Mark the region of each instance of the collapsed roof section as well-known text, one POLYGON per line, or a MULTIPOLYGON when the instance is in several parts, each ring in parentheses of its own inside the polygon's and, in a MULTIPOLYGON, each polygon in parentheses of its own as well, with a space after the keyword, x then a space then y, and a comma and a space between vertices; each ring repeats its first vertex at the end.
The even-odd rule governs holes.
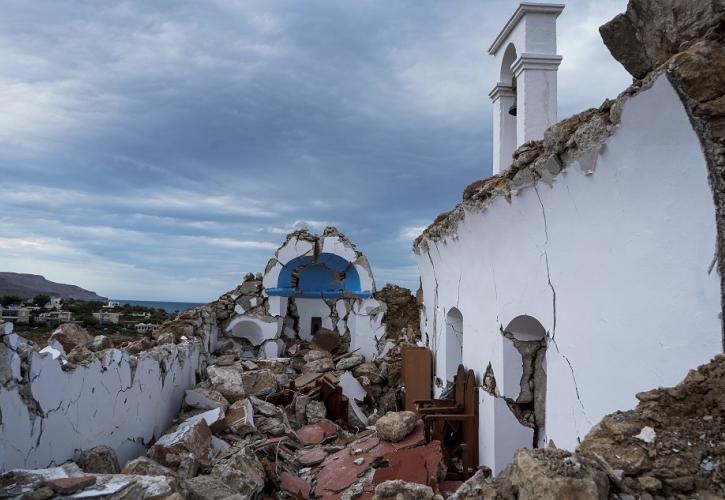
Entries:
POLYGON ((305 229, 291 233, 266 266, 263 283, 266 294, 272 296, 303 298, 338 299, 343 298, 370 298, 375 291, 375 286, 372 272, 366 257, 341 233, 336 228, 327 227, 321 236, 314 235, 305 229))

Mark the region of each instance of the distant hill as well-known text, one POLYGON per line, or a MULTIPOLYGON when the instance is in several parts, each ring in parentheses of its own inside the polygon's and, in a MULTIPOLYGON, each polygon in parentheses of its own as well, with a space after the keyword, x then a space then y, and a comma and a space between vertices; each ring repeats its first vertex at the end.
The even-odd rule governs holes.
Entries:
POLYGON ((74 285, 55 283, 47 280, 42 276, 38 275, 9 272, 0 272, 0 296, 5 295, 14 295, 24 299, 31 298, 39 294, 46 294, 52 296, 57 296, 66 299, 70 298, 78 300, 91 301, 107 301, 107 298, 98 295, 94 292, 86 290, 74 285))

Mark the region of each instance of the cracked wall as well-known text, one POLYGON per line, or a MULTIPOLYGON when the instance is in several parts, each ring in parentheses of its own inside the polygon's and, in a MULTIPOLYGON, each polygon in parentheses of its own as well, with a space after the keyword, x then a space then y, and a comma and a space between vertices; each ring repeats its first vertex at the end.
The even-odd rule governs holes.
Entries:
MULTIPOLYGON (((554 160, 536 150, 540 145, 525 145, 517 153, 519 159, 533 152, 540 156, 532 169, 516 168, 466 190, 465 201, 450 213, 441 216, 416 240, 415 253, 421 276, 426 315, 424 335, 435 353, 436 373, 444 373, 446 315, 453 306, 462 312, 464 336, 463 362, 481 377, 488 363, 501 383, 505 384, 503 327, 522 313, 537 318, 547 331, 545 364, 547 377, 545 442, 553 439, 558 447, 573 449, 596 421, 615 410, 635 407, 634 393, 653 387, 676 384, 691 367, 706 362, 721 349, 719 275, 711 266, 716 246, 715 212, 703 150, 679 98, 665 74, 660 74, 626 91, 618 100, 557 125, 547 141, 574 123, 580 124, 566 137, 576 137, 576 145, 557 153, 561 168, 543 168, 554 160), (605 129, 591 122, 604 123, 601 112, 610 115, 605 129)), ((509 442, 531 443, 531 436, 495 398, 481 397, 481 462, 495 469, 500 460, 510 461, 513 450, 499 436, 511 435, 509 442)))
POLYGON ((177 415, 186 389, 196 384, 204 363, 202 339, 161 345, 134 356, 117 349, 104 350, 82 364, 71 367, 61 354, 41 353, 20 341, 17 335, 10 333, 2 336, 0 356, 10 360, 23 359, 20 373, 14 371, 11 381, 5 378, 0 386, 0 471, 15 468, 41 468, 59 464, 67 460, 76 458, 81 450, 104 444, 115 449, 121 463, 145 453, 148 445, 166 429, 177 415))

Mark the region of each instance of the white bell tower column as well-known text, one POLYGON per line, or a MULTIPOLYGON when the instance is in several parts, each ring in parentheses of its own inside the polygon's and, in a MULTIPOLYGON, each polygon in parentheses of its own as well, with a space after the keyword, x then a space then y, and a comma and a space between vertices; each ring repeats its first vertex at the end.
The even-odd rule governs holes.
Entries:
POLYGON ((510 166, 513 151, 526 141, 542 139, 545 130, 557 121, 557 69, 563 57, 556 54, 556 20, 565 5, 524 2, 520 4, 487 51, 496 59, 495 85, 489 94, 493 104, 493 175, 510 166), (509 113, 515 103, 516 117, 509 113))

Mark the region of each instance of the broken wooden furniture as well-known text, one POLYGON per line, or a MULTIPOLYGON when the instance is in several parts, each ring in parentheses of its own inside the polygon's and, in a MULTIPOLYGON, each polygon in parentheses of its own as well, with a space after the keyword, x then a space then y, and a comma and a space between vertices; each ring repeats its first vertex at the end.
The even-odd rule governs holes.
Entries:
POLYGON ((459 474, 449 471, 449 478, 458 475, 464 480, 474 474, 478 466, 478 390, 474 370, 468 370, 463 384, 458 383, 464 379, 462 375, 457 375, 457 386, 463 385, 463 408, 459 411, 456 407, 452 406, 441 412, 426 412, 422 415, 425 429, 426 438, 429 442, 434 434, 444 438, 446 437, 439 434, 447 429, 455 429, 455 441, 448 440, 443 442, 449 459, 460 458, 462 469, 459 474))
POLYGON ((414 401, 432 398, 432 354, 430 348, 410 345, 401 346, 402 368, 402 377, 405 394, 404 406, 406 410, 416 411, 414 401))
POLYGON ((446 399, 418 399, 413 402, 416 412, 421 416, 434 413, 438 414, 447 413, 462 413, 464 405, 466 373, 464 366, 460 364, 457 369, 457 373, 454 378, 454 386, 453 390, 454 400, 446 399))
MULTIPOLYGON (((454 377, 453 388, 454 399, 428 399, 415 401, 415 411, 422 417, 427 414, 459 414, 464 412, 465 387, 466 373, 464 366, 460 364, 454 377)), ((438 421, 437 423, 426 429, 428 441, 433 440, 440 440, 442 443, 451 441, 451 439, 446 439, 446 435, 454 435, 460 432, 460 424, 447 424, 443 421, 438 421)))

